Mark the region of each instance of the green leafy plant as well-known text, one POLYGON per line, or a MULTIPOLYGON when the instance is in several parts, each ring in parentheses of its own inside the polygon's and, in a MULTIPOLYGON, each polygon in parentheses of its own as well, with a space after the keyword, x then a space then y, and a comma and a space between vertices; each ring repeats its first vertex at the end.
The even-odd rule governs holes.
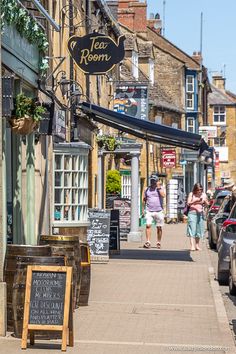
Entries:
POLYGON ((17 95, 16 99, 15 110, 14 114, 17 120, 18 119, 28 117, 32 118, 34 122, 38 122, 42 119, 42 115, 45 113, 46 109, 39 104, 36 100, 29 97, 28 97, 22 93, 17 95))
POLYGON ((114 151, 119 145, 120 144, 119 141, 117 141, 115 137, 107 135, 99 135, 96 140, 99 146, 100 147, 104 148, 106 150, 110 151, 114 151))
POLYGON ((48 42, 47 37, 42 28, 38 24, 34 18, 30 15, 28 11, 20 6, 18 0, 1 0, 1 20, 0 24, 1 28, 1 31, 5 31, 4 30, 5 25, 15 25, 18 31, 22 37, 26 38, 29 42, 37 45, 40 51, 45 52, 47 51, 49 43, 48 42))
POLYGON ((119 171, 115 170, 110 170, 107 172, 106 183, 106 192, 109 193, 120 193, 121 191, 121 177, 119 171))

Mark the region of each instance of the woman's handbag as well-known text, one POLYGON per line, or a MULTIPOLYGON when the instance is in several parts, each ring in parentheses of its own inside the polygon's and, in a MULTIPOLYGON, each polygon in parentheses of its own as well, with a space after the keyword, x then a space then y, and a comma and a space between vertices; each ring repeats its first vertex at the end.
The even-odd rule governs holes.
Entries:
POLYGON ((186 204, 185 208, 184 206, 183 214, 186 216, 188 216, 189 210, 190 210, 190 206, 189 206, 186 204))

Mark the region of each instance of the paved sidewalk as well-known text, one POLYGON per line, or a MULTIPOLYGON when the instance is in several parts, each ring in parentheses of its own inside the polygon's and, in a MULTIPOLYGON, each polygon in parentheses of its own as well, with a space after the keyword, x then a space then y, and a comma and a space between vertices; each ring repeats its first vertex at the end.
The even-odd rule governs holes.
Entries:
MULTIPOLYGON (((122 248, 121 255, 112 256, 108 264, 92 264, 92 282, 89 306, 81 308, 74 313, 75 330, 75 347, 66 349, 68 353, 89 354, 123 354, 190 353, 196 352, 213 353, 235 353, 235 345, 229 326, 225 310, 217 282, 215 281, 206 242, 202 244, 203 251, 189 252, 189 241, 185 236, 186 225, 182 224, 165 225, 161 251, 156 249, 154 234, 151 249, 143 249, 142 244, 122 242, 122 248)), ((19 340, 9 337, 0 339, 0 353, 22 353, 19 340)), ((27 349, 36 354, 45 352, 60 353, 60 341, 56 342, 37 343, 34 347, 27 349)))

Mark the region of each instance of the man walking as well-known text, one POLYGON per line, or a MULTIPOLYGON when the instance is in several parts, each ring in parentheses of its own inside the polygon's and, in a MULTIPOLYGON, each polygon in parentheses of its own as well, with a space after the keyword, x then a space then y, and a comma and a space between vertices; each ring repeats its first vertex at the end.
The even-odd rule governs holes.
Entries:
POLYGON ((165 197, 165 192, 157 176, 153 175, 150 179, 150 185, 145 191, 143 201, 143 215, 144 213, 144 208, 147 210, 145 215, 146 221, 146 241, 143 247, 146 248, 151 248, 151 243, 150 241, 151 237, 151 225, 154 220, 156 224, 157 236, 157 248, 160 249, 161 247, 162 230, 162 226, 164 226, 163 198, 165 197))

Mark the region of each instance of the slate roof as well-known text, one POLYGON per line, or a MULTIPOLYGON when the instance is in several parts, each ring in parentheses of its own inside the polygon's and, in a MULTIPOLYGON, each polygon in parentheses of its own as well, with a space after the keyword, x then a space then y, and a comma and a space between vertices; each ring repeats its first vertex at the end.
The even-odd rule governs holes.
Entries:
POLYGON ((199 63, 190 56, 184 52, 179 48, 169 41, 164 37, 151 28, 151 27, 147 26, 147 36, 148 40, 152 41, 154 45, 155 45, 164 51, 170 53, 181 61, 183 61, 187 67, 187 68, 197 70, 201 69, 199 63))
POLYGON ((233 98, 232 95, 226 93, 228 92, 223 89, 220 89, 215 86, 212 83, 211 86, 212 91, 208 96, 208 104, 211 105, 236 105, 236 98, 233 98))

